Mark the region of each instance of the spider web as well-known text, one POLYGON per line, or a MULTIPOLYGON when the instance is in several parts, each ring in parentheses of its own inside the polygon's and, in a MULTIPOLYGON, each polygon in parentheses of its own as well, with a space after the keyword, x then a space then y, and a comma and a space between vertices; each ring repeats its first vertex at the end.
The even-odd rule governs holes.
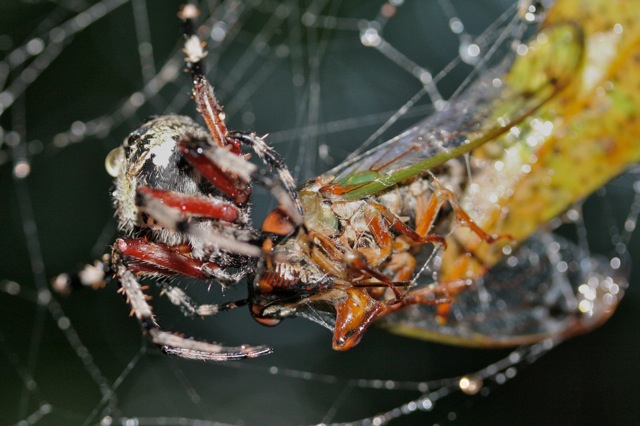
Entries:
MULTIPOLYGON (((105 155, 147 116, 170 111, 195 115, 183 69, 176 13, 179 3, 138 0, 61 0, 45 2, 14 0, 0 5, 0 162, 2 235, 0 249, 0 424, 185 424, 190 425, 331 423, 361 419, 367 425, 395 419, 394 424, 478 423, 627 423, 640 417, 634 392, 640 376, 638 273, 633 271, 630 287, 616 315, 600 329, 562 344, 541 359, 554 342, 508 351, 461 349, 394 336, 373 328, 358 347, 345 354, 330 349, 330 335, 318 326, 302 320, 287 321, 273 330, 256 325, 244 309, 202 321, 186 319, 160 297, 152 301, 163 327, 232 344, 245 342, 270 344, 277 352, 257 360, 219 364, 189 362, 166 357, 146 341, 113 284, 100 291, 79 291, 66 298, 50 293, 48 278, 99 257, 113 240, 116 228, 108 193, 111 183, 102 166, 105 155), (484 378, 485 387, 474 397, 457 392, 459 376, 472 372, 484 378)), ((514 4, 498 2, 356 2, 317 0, 308 2, 287 1, 211 2, 201 5, 210 31, 208 73, 224 106, 230 128, 270 133, 268 140, 286 158, 300 182, 332 167, 365 141, 375 144, 404 129, 449 97, 494 40, 478 36, 490 25, 515 31, 508 23, 515 13, 514 4), (411 108, 397 120, 387 121, 411 101, 411 108), (447 67, 457 56, 466 59, 454 68, 447 67)), ((640 206, 638 171, 621 176, 587 202, 572 231, 583 247, 601 253, 639 250, 633 231, 640 206)), ((243 285, 225 292, 190 282, 188 289, 198 300, 242 298, 243 285)), ((257 214, 262 215, 273 206, 258 189, 257 214)))

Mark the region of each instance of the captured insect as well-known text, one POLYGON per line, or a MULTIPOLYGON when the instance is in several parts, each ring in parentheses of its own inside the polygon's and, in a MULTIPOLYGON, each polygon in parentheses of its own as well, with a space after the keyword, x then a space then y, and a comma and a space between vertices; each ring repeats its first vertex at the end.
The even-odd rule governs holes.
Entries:
POLYGON ((306 227, 295 231, 293 225, 283 230, 287 240, 274 247, 266 261, 267 271, 256 286, 265 299, 254 313, 266 316, 301 315, 329 325, 334 330, 333 349, 342 350, 355 346, 371 323, 388 315, 384 324, 394 332, 474 346, 501 346, 531 343, 546 337, 562 338, 592 329, 612 314, 627 284, 618 262, 594 258, 540 228, 640 159, 640 147, 636 142, 640 129, 634 118, 638 102, 632 70, 640 34, 630 19, 632 10, 594 19, 598 5, 566 1, 551 9, 539 32, 528 45, 518 44, 513 63, 496 65, 449 104, 447 108, 386 143, 342 165, 300 188, 306 227), (322 309, 329 304, 336 313, 335 320, 322 309), (610 52, 606 62, 602 52, 610 52), (590 22, 588 27, 575 22, 590 22))
MULTIPOLYGON (((534 21, 546 13, 540 32, 527 44, 504 39, 490 66, 441 110, 397 137, 341 165, 296 190, 294 181, 279 155, 254 133, 228 132, 220 106, 201 68, 205 53, 195 30, 196 8, 189 6, 182 8, 187 65, 194 82, 193 94, 207 130, 185 116, 162 116, 146 122, 107 157, 107 170, 116 177, 115 201, 120 228, 126 235, 118 239, 103 264, 86 268, 77 277, 83 284, 92 284, 114 275, 144 330, 166 353, 194 359, 223 360, 260 356, 272 350, 265 346, 230 347, 186 338, 164 330, 157 324, 137 276, 185 276, 232 286, 246 277, 250 296, 245 300, 221 304, 196 304, 180 287, 163 280, 157 281, 169 299, 190 315, 208 316, 247 304, 256 320, 270 326, 287 317, 302 316, 332 329, 334 350, 347 350, 359 342, 370 325, 379 321, 395 332, 460 344, 494 346, 529 343, 548 337, 562 338, 592 329, 610 316, 624 293, 625 279, 619 263, 593 257, 542 228, 581 199, 640 160, 640 147, 633 142, 640 132, 635 120, 638 92, 633 70, 640 34, 634 27, 632 5, 621 4, 594 18, 599 5, 568 0, 534 16, 534 21), (258 230, 252 227, 250 205, 252 184, 267 188, 279 204, 258 230), (260 168, 246 159, 242 149, 255 153, 265 166, 260 168)), ((76 278, 60 276, 54 284, 63 289, 76 278)), ((524 6, 523 19, 536 11, 534 5, 524 6)))

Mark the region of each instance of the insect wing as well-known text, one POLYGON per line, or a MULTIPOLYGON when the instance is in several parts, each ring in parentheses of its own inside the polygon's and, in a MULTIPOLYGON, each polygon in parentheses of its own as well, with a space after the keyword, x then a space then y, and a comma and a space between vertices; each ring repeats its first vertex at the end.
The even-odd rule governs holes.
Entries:
POLYGON ((456 296, 446 323, 439 320, 434 306, 424 305, 415 305, 384 318, 380 325, 395 333, 425 339, 467 346, 499 347, 534 343, 544 338, 564 338, 591 330, 608 319, 623 296, 627 283, 623 270, 612 270, 606 258, 592 257, 574 244, 552 233, 537 233, 525 242, 516 252, 491 268, 486 274, 456 296))
POLYGON ((543 32, 528 46, 522 45, 501 63, 487 71, 461 94, 450 102, 445 110, 430 116, 405 132, 357 158, 331 171, 336 181, 346 188, 343 197, 348 200, 360 199, 420 174, 449 160, 460 156, 496 138, 522 122, 569 84, 581 61, 583 50, 583 38, 579 29, 570 23, 549 28, 543 32))

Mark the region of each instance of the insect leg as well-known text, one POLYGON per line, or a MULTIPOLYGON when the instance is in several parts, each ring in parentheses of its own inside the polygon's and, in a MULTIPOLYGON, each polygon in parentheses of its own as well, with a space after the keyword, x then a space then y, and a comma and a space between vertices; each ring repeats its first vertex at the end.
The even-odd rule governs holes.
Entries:
POLYGON ((431 243, 437 243, 445 246, 445 240, 443 237, 435 235, 427 235, 428 232, 422 233, 412 229, 403 222, 402 220, 386 207, 379 203, 371 202, 370 205, 376 208, 380 213, 388 222, 390 226, 403 235, 405 235, 415 242, 420 244, 431 243))
POLYGON ((458 203, 456 199, 456 195, 437 180, 435 176, 431 175, 431 183, 436 187, 432 196, 433 201, 439 205, 433 209, 433 216, 426 216, 421 220, 429 223, 429 229, 433 224, 437 213, 445 202, 448 202, 455 214, 456 220, 468 228, 482 240, 490 244, 500 239, 504 238, 508 239, 513 238, 509 235, 504 234, 496 235, 490 235, 480 227, 458 203))

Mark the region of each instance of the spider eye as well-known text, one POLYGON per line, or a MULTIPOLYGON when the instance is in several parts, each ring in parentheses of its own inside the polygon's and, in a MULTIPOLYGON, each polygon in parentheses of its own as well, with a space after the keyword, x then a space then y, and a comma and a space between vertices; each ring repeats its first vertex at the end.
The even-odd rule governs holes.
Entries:
POLYGON ((105 168, 108 174, 113 177, 117 177, 120 173, 122 169, 124 162, 124 150, 122 146, 120 146, 110 151, 105 160, 105 168))

